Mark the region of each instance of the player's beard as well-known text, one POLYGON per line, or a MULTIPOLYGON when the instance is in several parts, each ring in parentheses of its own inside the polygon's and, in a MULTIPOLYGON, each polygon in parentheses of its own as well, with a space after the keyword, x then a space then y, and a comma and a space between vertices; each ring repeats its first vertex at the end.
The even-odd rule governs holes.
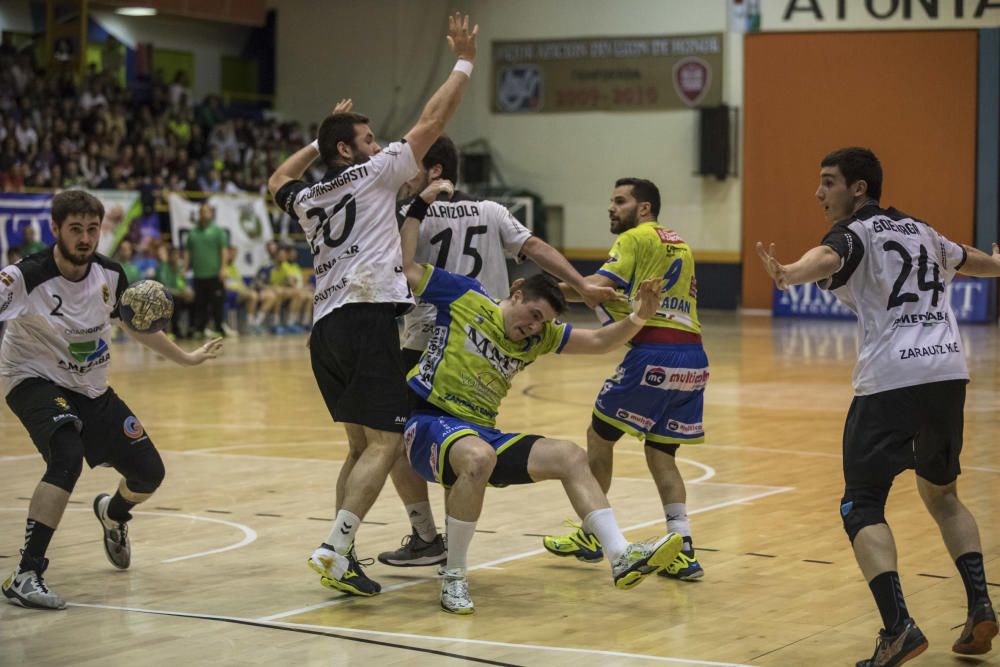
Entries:
POLYGON ((633 211, 630 215, 619 215, 617 220, 613 219, 610 222, 610 231, 614 234, 619 234, 632 228, 635 227, 637 220, 637 211, 633 211))
POLYGON ((87 254, 81 254, 70 249, 61 237, 57 237, 57 245, 63 258, 76 266, 85 266, 91 262, 96 252, 96 248, 87 254))

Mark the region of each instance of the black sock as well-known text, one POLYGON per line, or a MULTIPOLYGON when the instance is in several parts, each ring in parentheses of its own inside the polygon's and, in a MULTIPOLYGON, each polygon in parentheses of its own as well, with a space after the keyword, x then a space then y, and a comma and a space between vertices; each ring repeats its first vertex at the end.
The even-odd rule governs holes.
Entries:
POLYGON ((989 600, 982 554, 978 552, 969 552, 958 557, 955 562, 964 584, 967 595, 968 610, 972 610, 975 603, 982 600, 989 600))
POLYGON ((137 504, 127 500, 121 495, 120 491, 116 491, 115 495, 111 499, 107 507, 107 517, 112 520, 122 523, 127 522, 133 518, 129 511, 137 504))
POLYGON ((902 592, 898 573, 894 571, 881 573, 868 583, 882 618, 885 630, 890 634, 897 634, 902 628, 903 624, 909 617, 902 592))
POLYGON ((54 529, 40 522, 29 518, 26 523, 25 537, 25 541, 21 564, 21 569, 35 569, 30 561, 43 558, 46 552, 54 533, 54 529))

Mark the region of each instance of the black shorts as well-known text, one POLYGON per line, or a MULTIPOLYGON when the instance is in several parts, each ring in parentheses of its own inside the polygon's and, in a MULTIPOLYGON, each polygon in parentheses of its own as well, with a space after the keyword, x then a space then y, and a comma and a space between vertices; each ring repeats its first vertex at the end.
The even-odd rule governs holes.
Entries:
MULTIPOLYGON (((535 443, 544 437, 542 435, 525 435, 512 445, 498 454, 496 464, 488 480, 488 485, 495 487, 505 487, 511 485, 519 485, 535 483, 528 471, 528 459, 535 443)), ((446 487, 450 487, 458 480, 450 461, 450 455, 452 450, 449 446, 446 452, 441 482, 446 487)))
POLYGON ((79 432, 84 444, 84 454, 89 467, 112 463, 137 446, 152 446, 149 436, 131 410, 111 388, 95 399, 59 386, 47 379, 31 378, 16 385, 6 396, 7 404, 25 427, 39 452, 47 461, 52 435, 60 428, 71 423, 79 432))
POLYGON ((945 485, 953 482, 961 471, 959 461, 963 438, 966 380, 952 380, 911 386, 854 398, 845 425, 843 443, 843 466, 847 489, 868 488, 888 488, 897 474, 912 467, 919 476, 936 485, 945 485))
POLYGON ((399 334, 394 304, 352 303, 338 308, 318 321, 311 332, 310 349, 312 369, 327 408, 335 421, 358 424, 379 430, 402 433, 408 413, 405 377, 400 356, 399 334))

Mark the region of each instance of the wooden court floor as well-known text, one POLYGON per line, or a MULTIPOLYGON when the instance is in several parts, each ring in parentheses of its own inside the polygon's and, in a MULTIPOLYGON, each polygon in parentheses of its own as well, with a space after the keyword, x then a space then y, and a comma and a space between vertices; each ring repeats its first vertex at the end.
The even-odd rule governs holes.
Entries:
MULTIPOLYGON (((303 337, 248 338, 228 343, 223 358, 196 369, 180 369, 131 343, 114 346, 113 386, 135 411, 164 455, 168 479, 131 525, 133 561, 130 571, 116 572, 105 559, 90 501, 116 484, 113 470, 85 471, 51 547, 47 582, 72 604, 65 612, 28 611, 0 603, 0 665, 425 665, 849 665, 871 654, 879 619, 839 521, 841 428, 851 399, 850 378, 855 349, 852 323, 772 321, 768 318, 710 313, 704 318, 711 370, 706 409, 707 443, 680 449, 695 540, 707 577, 696 584, 653 578, 631 592, 613 589, 608 567, 557 559, 542 551, 540 535, 559 531, 571 509, 558 482, 490 490, 470 555, 470 587, 478 608, 471 618, 440 612, 433 569, 395 569, 376 564, 367 571, 383 585, 384 594, 370 599, 347 599, 322 587, 304 561, 329 530, 335 481, 347 446, 342 428, 330 423, 311 376, 303 337)), ((920 506, 911 474, 898 479, 886 512, 899 544, 901 578, 911 611, 932 645, 913 665, 1000 665, 1000 656, 961 661, 949 651, 964 617, 964 590, 932 521, 920 506)), ((995 327, 963 328, 973 379, 968 395, 961 495, 979 520, 989 580, 1000 583, 998 408, 1000 337, 995 327)), ((622 354, 597 357, 546 357, 522 372, 501 412, 500 426, 583 441, 592 400, 622 354)), ((21 543, 28 498, 42 471, 42 463, 19 424, 4 405, 0 417, 0 568, 13 569, 21 543)), ((638 442, 626 440, 618 446, 611 500, 628 538, 639 540, 664 533, 663 515, 638 442)), ((386 488, 358 535, 362 558, 396 546, 409 527, 397 497, 386 488)), ((445 519, 439 489, 431 489, 438 525, 445 519)))

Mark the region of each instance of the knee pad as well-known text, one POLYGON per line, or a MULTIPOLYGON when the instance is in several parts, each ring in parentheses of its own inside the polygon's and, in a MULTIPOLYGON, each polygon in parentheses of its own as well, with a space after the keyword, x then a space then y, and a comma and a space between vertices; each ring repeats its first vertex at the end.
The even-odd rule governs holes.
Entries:
POLYGON ((867 526, 886 523, 884 511, 889 489, 873 488, 847 489, 841 503, 840 512, 843 520, 844 528, 852 543, 858 533, 867 526))
POLYGON ((151 446, 135 453, 129 462, 128 470, 125 480, 129 490, 138 494, 151 494, 160 486, 165 476, 165 467, 157 450, 151 446))
POLYGON ((71 493, 82 471, 84 456, 84 444, 74 425, 68 425, 58 429, 52 436, 49 445, 49 453, 46 460, 47 468, 41 480, 71 493))

